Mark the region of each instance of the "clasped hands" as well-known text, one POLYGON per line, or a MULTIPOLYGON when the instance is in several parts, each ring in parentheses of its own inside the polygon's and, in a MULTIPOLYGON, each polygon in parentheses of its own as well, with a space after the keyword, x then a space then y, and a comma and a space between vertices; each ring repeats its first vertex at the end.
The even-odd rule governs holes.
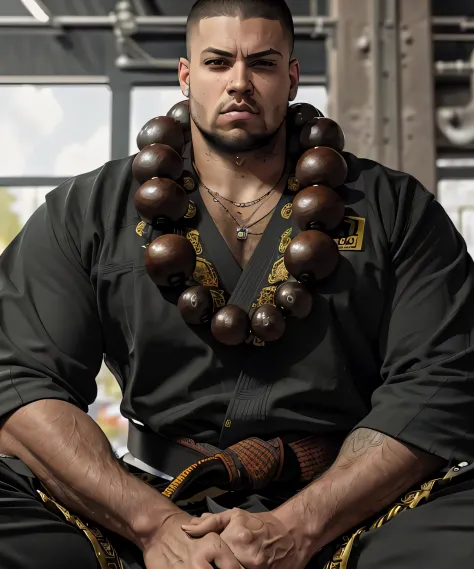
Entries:
POLYGON ((181 526, 190 538, 202 538, 210 534, 218 534, 243 568, 248 569, 304 569, 311 557, 304 544, 299 532, 294 528, 290 528, 279 519, 276 514, 271 512, 257 513, 251 513, 236 508, 217 514, 207 513, 198 518, 194 518, 188 523, 181 526))

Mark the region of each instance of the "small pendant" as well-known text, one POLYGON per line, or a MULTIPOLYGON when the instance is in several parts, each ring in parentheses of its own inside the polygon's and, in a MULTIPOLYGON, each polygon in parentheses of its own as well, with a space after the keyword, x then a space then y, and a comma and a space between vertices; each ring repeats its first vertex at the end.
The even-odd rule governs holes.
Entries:
POLYGON ((246 228, 238 228, 237 231, 237 239, 240 240, 246 240, 248 236, 248 229, 246 228))
POLYGON ((240 166, 242 165, 244 161, 244 157, 238 157, 237 155, 236 159, 236 163, 239 167, 240 166))

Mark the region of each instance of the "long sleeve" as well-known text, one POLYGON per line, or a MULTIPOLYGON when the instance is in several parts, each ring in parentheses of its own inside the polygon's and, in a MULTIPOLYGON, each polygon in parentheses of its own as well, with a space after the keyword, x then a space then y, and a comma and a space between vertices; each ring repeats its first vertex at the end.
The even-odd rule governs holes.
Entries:
POLYGON ((418 184, 411 181, 409 206, 400 215, 400 234, 395 241, 392 252, 392 265, 384 323, 380 338, 380 347, 383 364, 381 369, 382 385, 372 394, 372 412, 357 426, 374 429, 447 460, 474 460, 474 266, 464 241, 439 203, 418 184))
POLYGON ((73 179, 52 193, 45 204, 37 210, 0 258, 0 420, 23 405, 37 400, 53 398, 68 401, 85 410, 95 399, 97 392, 95 378, 100 368, 103 354, 102 335, 94 291, 87 271, 81 260, 81 233, 83 229, 83 211, 79 204, 71 205, 71 192, 77 181, 73 179))

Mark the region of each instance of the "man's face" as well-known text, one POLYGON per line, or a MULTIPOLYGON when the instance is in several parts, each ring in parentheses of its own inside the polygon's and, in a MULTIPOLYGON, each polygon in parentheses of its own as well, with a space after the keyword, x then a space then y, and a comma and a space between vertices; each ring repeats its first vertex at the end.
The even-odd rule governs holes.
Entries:
POLYGON ((229 17, 216 17, 202 20, 193 27, 188 42, 190 61, 180 60, 180 80, 183 87, 189 81, 191 115, 198 128, 206 138, 225 151, 241 152, 264 146, 272 140, 284 121, 289 101, 295 99, 299 74, 299 67, 296 61, 290 62, 290 43, 287 35, 278 21, 259 18, 245 20, 229 17))

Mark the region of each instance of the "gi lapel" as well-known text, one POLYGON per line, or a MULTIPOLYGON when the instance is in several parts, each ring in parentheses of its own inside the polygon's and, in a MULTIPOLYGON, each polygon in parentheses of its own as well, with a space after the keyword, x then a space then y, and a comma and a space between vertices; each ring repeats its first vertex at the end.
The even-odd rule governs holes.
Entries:
POLYGON ((207 259, 213 264, 219 276, 219 280, 226 291, 229 295, 233 292, 237 285, 242 274, 242 270, 220 233, 206 207, 198 190, 192 194, 192 200, 196 203, 198 212, 197 227, 201 236, 207 259))
MULTIPOLYGON (((283 260, 284 251, 290 240, 293 229, 289 220, 291 213, 291 196, 284 193, 271 219, 261 240, 239 280, 227 304, 235 304, 247 311, 267 302, 272 304, 274 293, 278 285, 289 277, 284 265, 283 260)), ((226 448, 232 444, 248 437, 249 422, 261 421, 265 419, 266 402, 273 383, 251 376, 245 363, 260 356, 254 352, 261 349, 262 343, 255 339, 252 344, 246 347, 245 358, 242 362, 243 366, 230 401, 220 436, 219 447, 226 448)))

